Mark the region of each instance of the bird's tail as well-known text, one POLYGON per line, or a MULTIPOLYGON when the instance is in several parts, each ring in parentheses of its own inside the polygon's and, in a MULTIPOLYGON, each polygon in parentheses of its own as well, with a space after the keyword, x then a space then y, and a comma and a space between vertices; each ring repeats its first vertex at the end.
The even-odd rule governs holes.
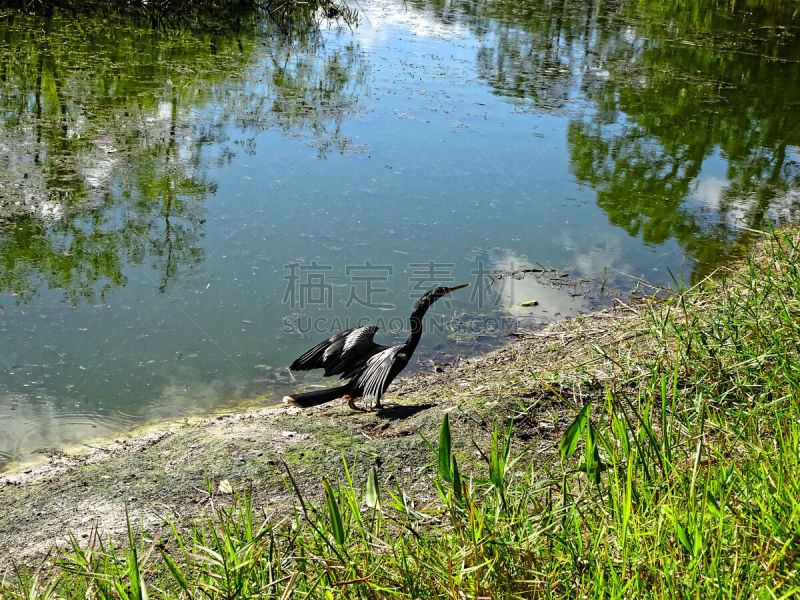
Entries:
POLYGON ((349 383, 341 386, 302 393, 298 393, 284 396, 283 401, 287 403, 306 408, 316 406, 350 394, 351 383, 349 383))

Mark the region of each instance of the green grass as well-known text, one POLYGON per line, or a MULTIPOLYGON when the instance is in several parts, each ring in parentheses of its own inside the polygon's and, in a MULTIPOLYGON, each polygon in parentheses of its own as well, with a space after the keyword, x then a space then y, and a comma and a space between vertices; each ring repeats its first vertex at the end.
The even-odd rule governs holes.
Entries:
POLYGON ((609 379, 571 415, 553 459, 539 460, 513 441, 513 427, 497 426, 490 440, 476 440, 479 451, 470 458, 454 454, 449 422, 444 420, 437 444, 430 442, 436 501, 422 505, 392 477, 371 470, 363 481, 355 481, 346 460, 344 480, 336 486, 325 479, 318 504, 302 495, 289 472, 285 482, 297 499, 294 512, 280 522, 268 519, 251 505, 248 494, 240 493, 231 507, 217 507, 213 517, 184 534, 173 525, 170 539, 152 539, 128 522, 128 542, 123 549, 102 544, 100 535, 47 558, 39 571, 18 568, 14 580, 0 583, 0 596, 10 598, 549 598, 790 598, 800 594, 800 255, 791 232, 773 233, 742 265, 650 307, 634 326, 649 329, 628 353, 597 350, 618 366, 620 375, 609 379))

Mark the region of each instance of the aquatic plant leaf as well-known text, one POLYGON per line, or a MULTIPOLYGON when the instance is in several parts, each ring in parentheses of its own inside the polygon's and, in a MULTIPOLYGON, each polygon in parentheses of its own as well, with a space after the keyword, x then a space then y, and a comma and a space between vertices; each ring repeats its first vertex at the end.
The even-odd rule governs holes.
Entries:
POLYGON ((589 423, 589 427, 586 430, 586 443, 585 472, 591 481, 599 485, 600 481, 600 477, 603 467, 599 452, 598 433, 593 424, 589 423))
POLYGON ((452 456, 452 469, 453 481, 452 483, 453 487, 454 497, 456 501, 459 506, 463 506, 463 502, 462 483, 460 473, 458 467, 456 456, 452 456))
POLYGON ((331 527, 331 532, 336 542, 343 547, 345 543, 346 539, 345 531, 338 503, 331 487, 326 478, 323 478, 323 485, 325 489, 331 527))
POLYGON ((688 537, 685 530, 677 520, 674 521, 674 526, 677 538, 680 542, 691 555, 692 552, 692 547, 689 542, 688 537))
POLYGON ((589 418, 590 404, 588 402, 578 414, 566 430, 561 440, 559 450, 562 459, 567 459, 575 452, 579 440, 584 431, 589 418))
POLYGON ((130 583, 130 594, 126 594, 122 591, 122 596, 128 597, 134 600, 148 600, 148 594, 146 586, 141 573, 138 554, 136 548, 136 543, 131 525, 128 511, 126 505, 126 521, 128 538, 128 542, 130 546, 128 553, 128 576, 130 583))
POLYGON ((380 491, 376 470, 373 466, 368 474, 365 497, 365 502, 369 507, 377 510, 381 510, 380 491))
POLYGON ((489 471, 490 479, 497 489, 502 490, 503 484, 503 479, 505 463, 503 450, 500 446, 499 431, 496 421, 491 444, 489 463, 489 471))
POLYGON ((438 456, 438 471, 441 478, 448 483, 453 483, 453 476, 451 464, 451 432, 449 424, 449 416, 445 414, 440 430, 438 456))

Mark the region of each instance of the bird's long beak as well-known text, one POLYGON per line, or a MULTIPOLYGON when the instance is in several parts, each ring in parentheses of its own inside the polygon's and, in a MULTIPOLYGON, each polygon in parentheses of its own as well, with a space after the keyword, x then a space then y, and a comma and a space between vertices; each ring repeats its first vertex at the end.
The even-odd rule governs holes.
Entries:
POLYGON ((448 294, 460 289, 467 287, 471 285, 470 283, 466 283, 461 285, 450 288, 448 290, 446 293, 448 294))

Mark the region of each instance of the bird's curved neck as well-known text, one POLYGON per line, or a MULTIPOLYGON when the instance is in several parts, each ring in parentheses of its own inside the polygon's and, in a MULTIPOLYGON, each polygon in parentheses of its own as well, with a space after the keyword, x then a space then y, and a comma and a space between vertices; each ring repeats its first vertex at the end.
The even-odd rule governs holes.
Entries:
POLYGON ((433 301, 423 296, 415 305, 412 311, 409 321, 410 334, 406 344, 410 346, 413 350, 420 341, 422 334, 422 320, 429 307, 432 305, 433 301))

